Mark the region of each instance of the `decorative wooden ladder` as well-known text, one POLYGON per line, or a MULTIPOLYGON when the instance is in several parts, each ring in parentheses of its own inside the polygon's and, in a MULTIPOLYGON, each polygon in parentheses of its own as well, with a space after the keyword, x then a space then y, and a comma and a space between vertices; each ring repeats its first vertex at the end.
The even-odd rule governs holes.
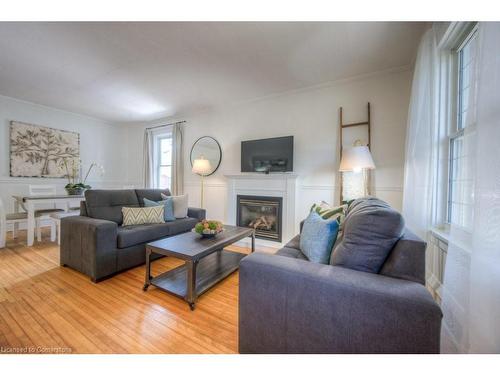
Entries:
MULTIPOLYGON (((370 104, 368 101, 367 106, 367 121, 353 123, 343 124, 343 109, 341 106, 339 111, 340 123, 340 129, 339 127, 340 134, 339 138, 340 144, 340 148, 339 146, 340 152, 340 161, 342 157, 343 143, 343 129, 348 128, 362 126, 367 126, 368 134, 368 143, 367 145, 370 150, 371 142, 371 119, 370 104)), ((340 174, 340 202, 342 205, 343 199, 343 172, 339 172, 340 174)))

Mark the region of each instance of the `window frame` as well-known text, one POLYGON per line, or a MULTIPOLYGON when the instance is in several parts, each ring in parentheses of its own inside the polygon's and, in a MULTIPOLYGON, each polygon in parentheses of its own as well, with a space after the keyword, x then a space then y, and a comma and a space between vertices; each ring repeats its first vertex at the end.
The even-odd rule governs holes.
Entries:
MULTIPOLYGON (((454 144, 458 138, 465 136, 465 129, 473 129, 475 125, 470 126, 468 125, 463 126, 462 115, 463 115, 462 106, 462 92, 463 82, 462 71, 463 57, 462 52, 464 48, 473 38, 477 37, 478 25, 474 24, 465 34, 456 48, 452 50, 455 70, 454 78, 451 87, 451 95, 454 99, 454 114, 450 125, 450 129, 448 133, 448 165, 446 211, 446 219, 445 221, 448 226, 452 224, 452 214, 453 178, 454 168, 453 166, 454 144)), ((466 232, 470 228, 462 227, 466 232)))
MULTIPOLYGON (((160 185, 161 167, 170 167, 172 170, 172 157, 170 160, 170 164, 161 164, 161 144, 162 140, 167 139, 172 139, 172 130, 168 129, 166 130, 162 129, 162 131, 158 132, 153 135, 154 153, 155 157, 154 164, 154 177, 153 179, 154 183, 154 187, 158 189, 161 188, 160 185)), ((170 190, 172 186, 168 186, 164 187, 170 190)))

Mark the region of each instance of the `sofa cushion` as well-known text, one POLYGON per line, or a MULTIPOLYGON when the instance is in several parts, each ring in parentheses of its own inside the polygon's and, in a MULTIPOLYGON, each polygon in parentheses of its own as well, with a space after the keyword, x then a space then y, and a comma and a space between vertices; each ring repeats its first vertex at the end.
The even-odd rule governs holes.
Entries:
POLYGON ((276 255, 293 258, 297 259, 308 260, 306 256, 298 249, 290 247, 285 246, 276 252, 276 255))
POLYGON ((148 242, 162 238, 168 236, 170 233, 170 227, 167 225, 170 223, 165 223, 161 224, 150 224, 138 225, 124 226, 118 227, 117 238, 117 248, 124 248, 132 246, 139 244, 148 242))
POLYGON ((85 198, 87 215, 92 218, 112 221, 120 225, 123 223, 122 211, 122 207, 139 207, 139 202, 135 190, 96 190, 93 189, 85 191, 85 198))
POLYGON ((335 248, 332 255, 332 264, 361 271, 375 273, 379 272, 392 249, 401 236, 404 228, 404 220, 401 215, 386 203, 376 198, 363 198, 355 200, 350 206, 344 223, 342 240, 335 248))
POLYGON ((160 224, 152 224, 118 227, 117 240, 117 248, 123 248, 133 246, 138 244, 150 242, 161 238, 178 234, 191 230, 197 222, 197 220, 192 218, 187 218, 185 219, 180 219, 173 222, 169 222, 160 224))
POLYGON ((324 220, 319 214, 312 210, 304 222, 303 228, 300 237, 300 248, 302 252, 311 262, 326 264, 329 263, 331 253, 339 228, 339 224, 336 218, 324 220))
POLYGON ((171 194, 169 190, 170 189, 136 189, 135 192, 139 203, 143 208, 144 204, 144 198, 148 199, 152 201, 160 201, 163 199, 162 196, 163 193, 165 196, 170 196, 171 194))
POLYGON ((426 243, 406 228, 404 234, 398 241, 390 253, 383 266, 380 272, 383 275, 421 283, 419 284, 425 285, 425 257, 426 243))

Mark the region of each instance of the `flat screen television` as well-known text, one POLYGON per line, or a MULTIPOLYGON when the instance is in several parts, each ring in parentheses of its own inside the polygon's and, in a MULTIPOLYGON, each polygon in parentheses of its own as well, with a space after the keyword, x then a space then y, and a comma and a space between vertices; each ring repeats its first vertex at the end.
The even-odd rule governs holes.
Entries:
POLYGON ((294 140, 293 136, 244 141, 241 142, 241 172, 261 172, 265 173, 274 172, 289 172, 293 171, 293 146, 294 140))

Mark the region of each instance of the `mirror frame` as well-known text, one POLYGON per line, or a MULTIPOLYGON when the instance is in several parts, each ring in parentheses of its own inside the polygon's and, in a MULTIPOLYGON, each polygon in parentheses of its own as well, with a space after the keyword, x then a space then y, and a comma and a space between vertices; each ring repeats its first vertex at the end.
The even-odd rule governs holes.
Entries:
POLYGON ((210 136, 203 136, 199 138, 193 143, 193 144, 191 148, 190 155, 190 160, 191 168, 193 165, 193 151, 197 143, 201 140, 207 138, 212 139, 217 145, 219 149, 220 157, 217 165, 213 171, 213 172, 209 174, 203 176, 206 177, 212 175, 217 171, 221 163, 222 159, 222 150, 220 145, 218 141, 214 138, 210 136))

